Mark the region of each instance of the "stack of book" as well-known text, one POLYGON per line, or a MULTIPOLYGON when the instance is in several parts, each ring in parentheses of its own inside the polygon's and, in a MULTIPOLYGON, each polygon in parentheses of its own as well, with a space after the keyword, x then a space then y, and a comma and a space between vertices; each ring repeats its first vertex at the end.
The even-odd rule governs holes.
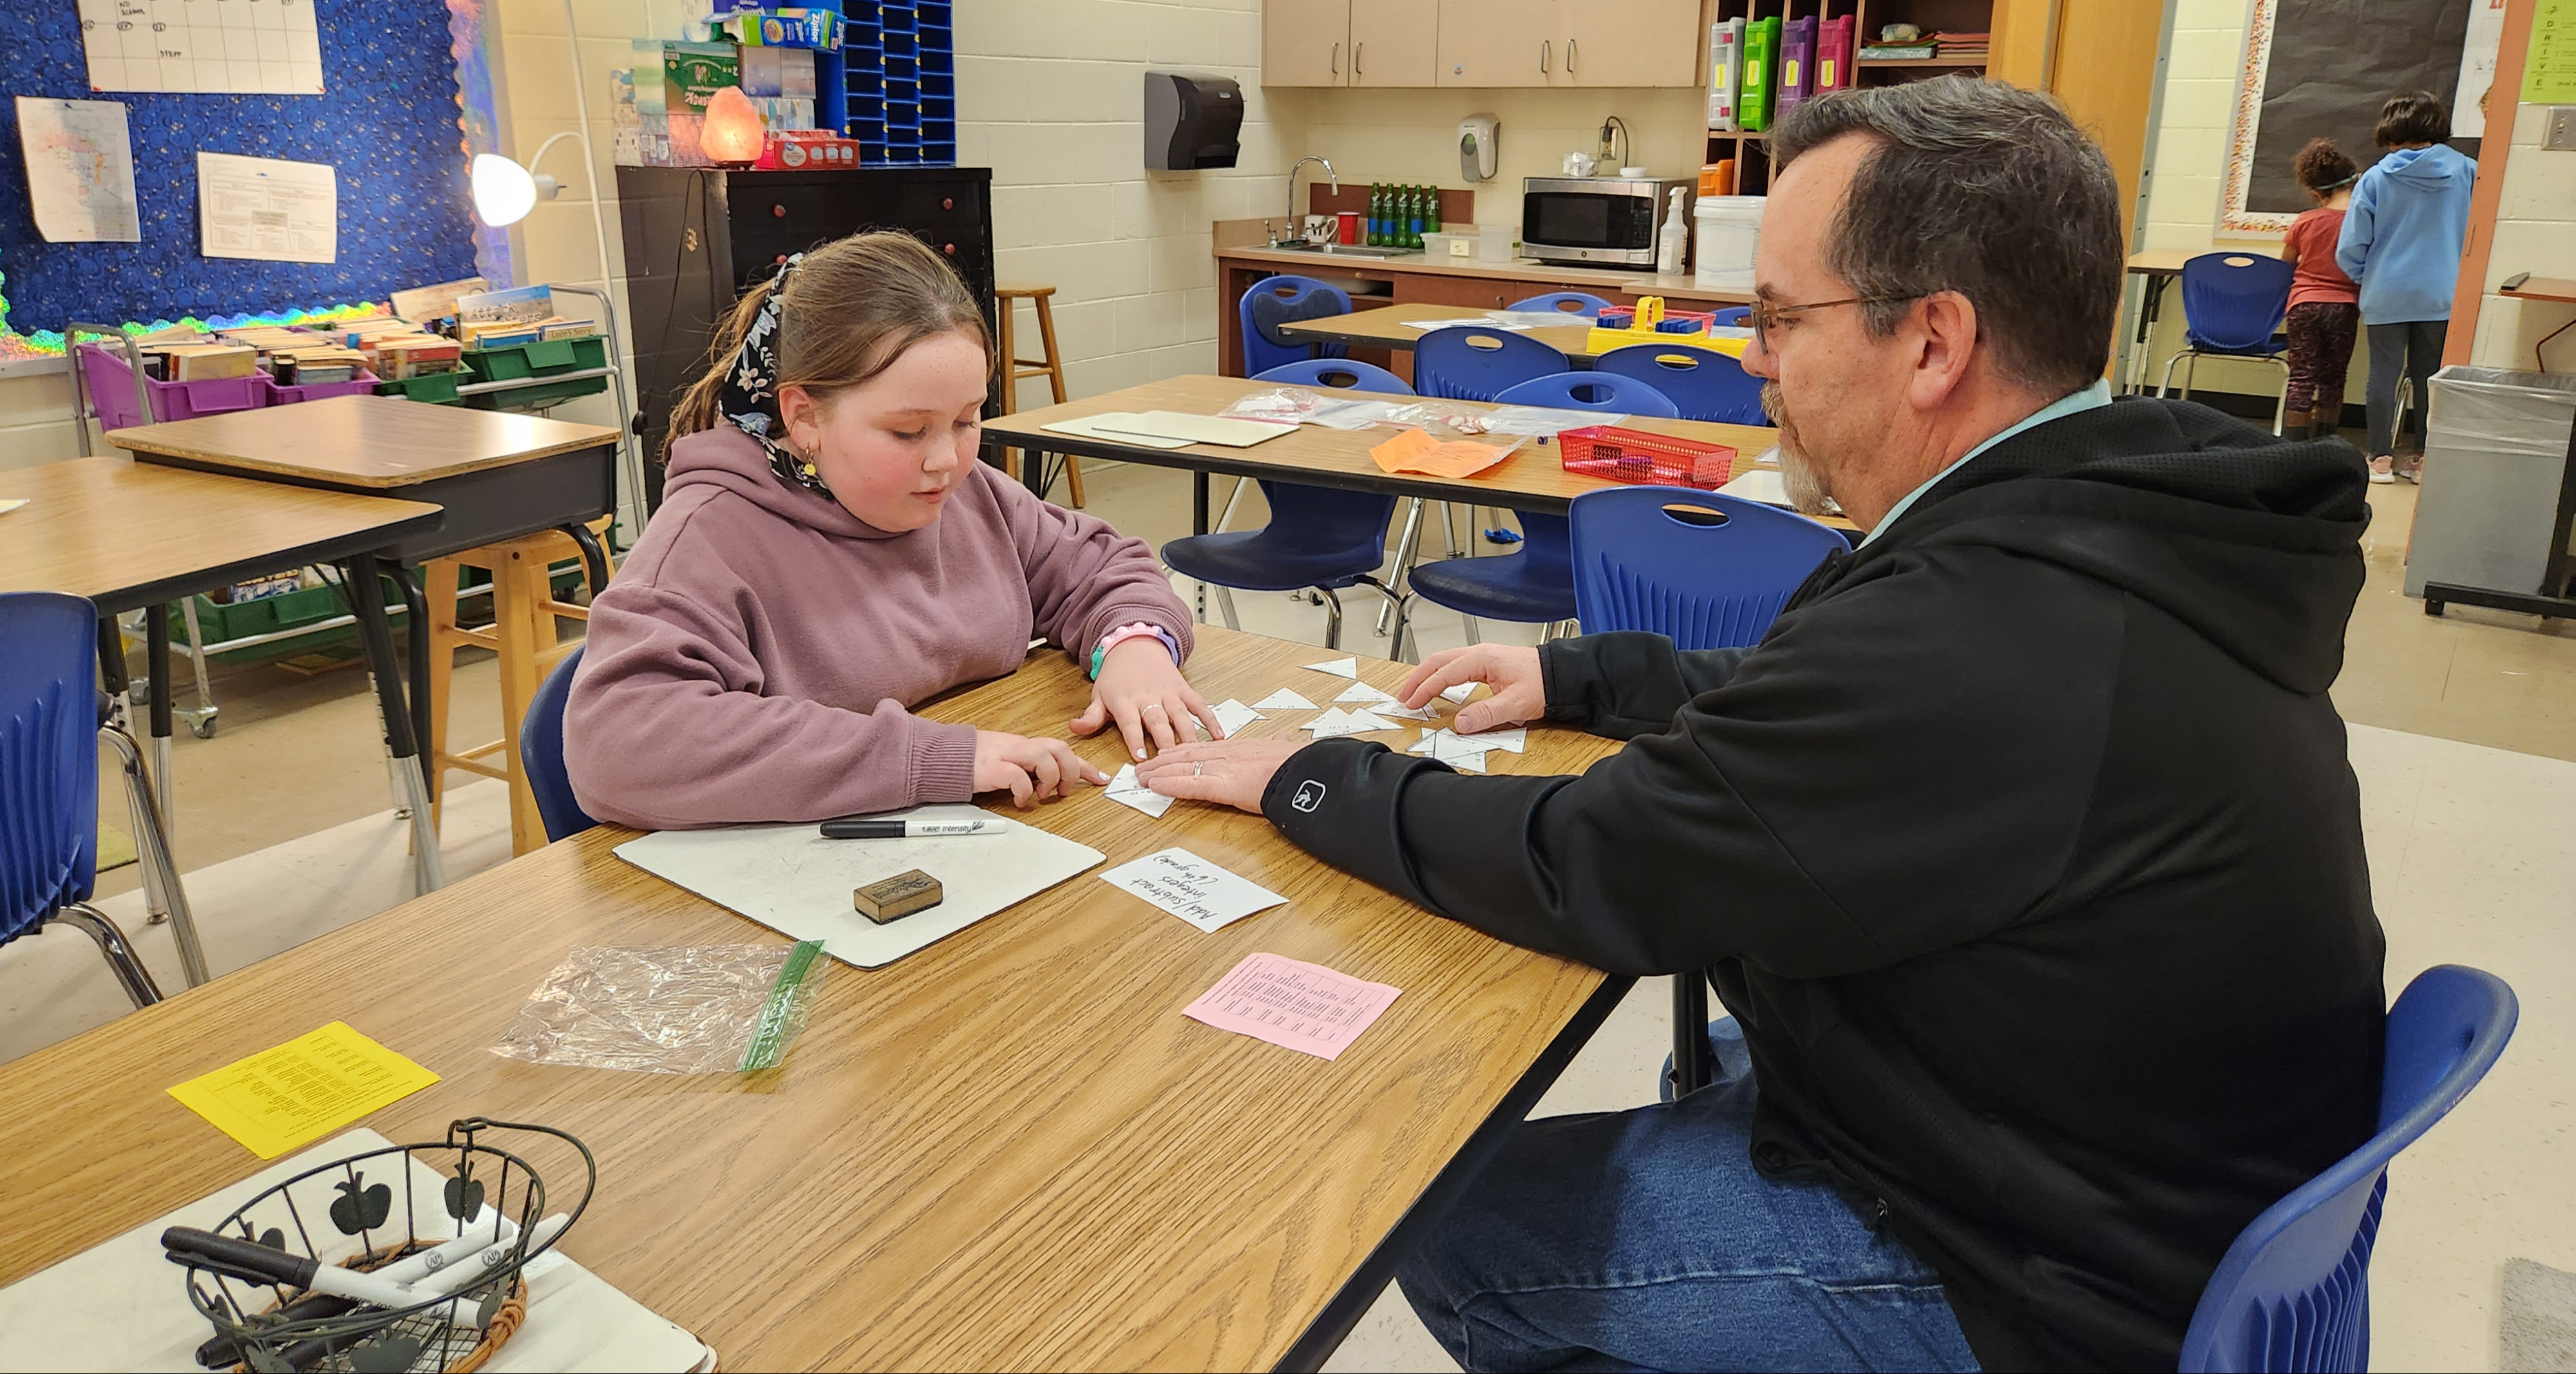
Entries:
POLYGON ((1947 58, 1971 58, 1981 61, 1987 57, 1990 37, 1988 32, 1961 32, 1941 31, 1935 33, 1932 37, 1940 55, 1947 58))
POLYGON ((1930 41, 1909 43, 1879 43, 1864 45, 1858 51, 1858 57, 1865 60, 1923 60, 1935 56, 1936 46, 1930 41))
POLYGON ((181 382, 253 376, 259 369, 259 352, 253 347, 225 343, 202 342, 154 345, 141 350, 145 376, 163 382, 181 382))
POLYGON ((592 337, 599 332, 596 324, 589 321, 564 319, 558 315, 536 320, 503 320, 461 323, 458 328, 458 339, 467 347, 479 349, 501 348, 546 340, 592 337))

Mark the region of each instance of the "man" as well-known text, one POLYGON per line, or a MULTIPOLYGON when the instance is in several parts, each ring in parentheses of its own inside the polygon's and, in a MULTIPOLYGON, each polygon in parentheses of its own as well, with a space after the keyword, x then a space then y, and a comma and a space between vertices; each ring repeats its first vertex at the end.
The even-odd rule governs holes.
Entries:
POLYGON ((1733 1021, 1718 1036, 1729 1080, 1658 1108, 1526 1123, 1401 1277, 1423 1320, 1471 1368, 2172 1368, 2200 1288, 2244 1224, 2372 1134, 2380 1072, 2382 938, 2372 911, 2344 729, 2327 696, 2362 573, 2364 466, 2337 441, 2287 443, 2194 404, 2109 399, 2102 378, 2123 270, 2117 187, 2102 155, 2046 96, 1949 79, 1824 96, 1777 128, 1748 368, 1767 378, 1793 490, 1835 500, 1869 537, 1816 570, 1755 649, 1681 654, 1659 636, 1602 633, 1529 650, 1482 646, 1435 656, 1406 685, 1408 704, 1462 680, 1494 689, 1458 714, 1461 731, 1543 717, 1632 741, 1581 777, 1468 776, 1364 742, 1232 741, 1173 749, 1141 772, 1156 790, 1259 810, 1314 854, 1495 936, 1628 974, 1710 972, 1733 1021))

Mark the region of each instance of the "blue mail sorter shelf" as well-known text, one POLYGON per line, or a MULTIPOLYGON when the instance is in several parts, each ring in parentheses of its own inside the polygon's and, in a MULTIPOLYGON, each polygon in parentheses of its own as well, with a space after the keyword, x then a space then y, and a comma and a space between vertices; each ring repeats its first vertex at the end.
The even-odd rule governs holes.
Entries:
MULTIPOLYGON (((956 128, 953 5, 946 0, 842 0, 846 24, 841 69, 844 130, 862 145, 862 163, 870 165, 956 165, 956 128)), ((832 93, 818 83, 818 101, 829 103, 832 93)))

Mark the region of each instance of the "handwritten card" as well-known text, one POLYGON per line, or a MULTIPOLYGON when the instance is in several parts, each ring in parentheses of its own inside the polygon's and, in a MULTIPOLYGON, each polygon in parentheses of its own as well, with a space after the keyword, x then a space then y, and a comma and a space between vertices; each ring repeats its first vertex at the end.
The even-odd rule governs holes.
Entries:
POLYGON ((1175 846, 1101 873, 1102 879, 1210 933, 1242 917, 1281 904, 1288 900, 1183 849, 1175 846))
POLYGON ((1396 987, 1347 977, 1323 966, 1265 953, 1250 954, 1205 994, 1184 1009, 1183 1015, 1205 1024, 1333 1061, 1402 993, 1396 987))
POLYGON ((1176 799, 1153 791, 1141 784, 1134 764, 1126 764, 1114 775, 1103 792, 1108 799, 1159 819, 1174 803, 1176 799))
POLYGON ((439 1081, 438 1075, 375 1042, 343 1022, 336 1022, 168 1089, 170 1095, 265 1160, 319 1139, 378 1109, 439 1081))

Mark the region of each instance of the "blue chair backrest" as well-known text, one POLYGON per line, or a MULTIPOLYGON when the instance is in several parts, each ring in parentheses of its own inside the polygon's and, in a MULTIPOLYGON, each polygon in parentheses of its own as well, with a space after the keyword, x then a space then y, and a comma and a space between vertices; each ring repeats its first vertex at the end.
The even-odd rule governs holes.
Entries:
POLYGON ((2389 1013, 2378 1132, 2362 1148, 2260 1214, 2233 1243, 2207 1285, 2186 1334, 2179 1362, 2182 1371, 2360 1371, 2368 1366, 2367 1271, 2386 1187, 2385 1165, 2466 1097, 2499 1057, 2517 1022, 2517 999, 2504 981, 2480 970, 2445 964, 2427 970, 2411 982, 2389 1013))
POLYGON ((1491 402, 1512 386, 1531 379, 1568 371, 1571 365, 1561 351, 1518 333, 1479 326, 1452 326, 1425 332, 1415 346, 1414 386, 1424 397, 1491 402))
POLYGON ((1615 349, 1594 359, 1594 371, 1643 379, 1674 401, 1684 419, 1746 425, 1768 425, 1760 404, 1761 380, 1746 373, 1736 359, 1710 349, 1685 346, 1638 344, 1615 349))
POLYGON ((1567 315, 1569 324, 1575 320, 1589 320, 1595 318, 1600 310, 1612 306, 1614 302, 1580 291, 1561 291, 1534 296, 1514 303, 1507 308, 1514 311, 1555 311, 1567 315))
POLYGON ((2263 253, 2207 253, 2185 261, 2181 277, 2188 337, 2194 346, 2223 351, 2265 351, 2285 317, 2295 269, 2278 259, 2263 253))
POLYGON ((1411 396, 1416 394, 1411 386, 1390 371, 1366 362, 1335 358, 1293 362, 1261 371, 1252 380, 1285 385, 1301 385, 1411 396))
POLYGON ((1659 418, 1679 418, 1677 405, 1645 380, 1597 371, 1566 372, 1515 384, 1496 398, 1499 403, 1576 409, 1659 418))
POLYGON ((1712 312, 1713 323, 1720 326, 1745 327, 1750 318, 1751 306, 1733 306, 1721 308, 1712 312))
POLYGON ((1378 494, 1263 479, 1259 483, 1270 508, 1270 519, 1260 537, 1266 547, 1291 556, 1357 557, 1360 550, 1382 550, 1397 498, 1394 494, 1378 494))
POLYGON ((32 930, 68 902, 86 900, 93 887, 96 857, 99 713, 96 680, 99 638, 97 609, 86 599, 50 592, 0 593, 0 944, 32 930))
POLYGON ((1586 633, 1627 630, 1661 633, 1683 649, 1736 647, 1758 643, 1788 599, 1830 553, 1849 547, 1839 532, 1800 516, 1755 502, 1686 488, 1641 486, 1593 491, 1576 497, 1570 510, 1578 620, 1586 633))
POLYGON ((564 717, 572 682, 582 660, 584 649, 578 646, 546 676, 529 703, 517 744, 522 766, 550 843, 592 829, 598 822, 581 807, 569 779, 563 756, 564 717))
POLYGON ((1352 307, 1348 295, 1337 286, 1302 276, 1284 274, 1267 278, 1247 289, 1238 302, 1238 318, 1243 345, 1245 374, 1253 376, 1290 362, 1342 356, 1346 349, 1338 344, 1322 345, 1296 341, 1276 334, 1278 324, 1350 313, 1352 307))

